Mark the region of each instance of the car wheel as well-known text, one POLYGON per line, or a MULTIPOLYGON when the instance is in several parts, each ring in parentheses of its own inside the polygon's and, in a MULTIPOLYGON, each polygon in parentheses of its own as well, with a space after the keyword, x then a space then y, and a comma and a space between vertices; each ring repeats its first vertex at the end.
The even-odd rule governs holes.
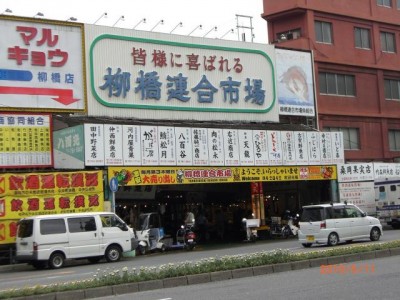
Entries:
POLYGON ((122 255, 122 252, 119 246, 115 245, 112 245, 108 247, 105 254, 105 259, 106 257, 107 262, 115 262, 119 261, 122 255))
POLYGON ((380 239, 381 233, 379 229, 375 227, 371 229, 370 236, 370 240, 373 241, 378 241, 380 239))
POLYGON ((310 243, 302 243, 302 246, 306 248, 309 248, 313 245, 310 243))
POLYGON ((336 246, 339 242, 339 238, 337 234, 335 233, 331 233, 330 235, 329 233, 328 240, 328 245, 331 246, 336 246))
POLYGON ((59 252, 55 252, 57 253, 53 253, 50 257, 48 264, 51 269, 56 269, 61 268, 64 264, 64 262, 65 258, 63 254, 59 252))
POLYGON ((160 249, 160 250, 163 254, 166 250, 166 246, 163 244, 160 249))

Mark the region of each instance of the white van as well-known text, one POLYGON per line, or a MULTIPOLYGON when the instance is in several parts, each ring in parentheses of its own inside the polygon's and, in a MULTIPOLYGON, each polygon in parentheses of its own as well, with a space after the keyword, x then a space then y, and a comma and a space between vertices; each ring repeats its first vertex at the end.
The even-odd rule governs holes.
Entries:
POLYGON ((356 206, 351 204, 339 203, 326 204, 303 206, 300 220, 298 234, 299 242, 305 247, 309 247, 313 244, 327 244, 331 246, 335 246, 341 241, 349 242, 356 239, 363 239, 367 238, 373 241, 378 241, 382 233, 382 225, 378 219, 367 215, 356 206))
POLYGON ((104 258, 109 262, 115 262, 121 259, 122 253, 134 250, 137 246, 137 241, 133 230, 116 215, 108 212, 95 212, 91 213, 57 214, 28 217, 20 220, 18 223, 16 242, 16 260, 20 262, 28 262, 38 269, 45 268, 47 264, 49 267, 54 269, 62 267, 66 259, 78 259, 87 258, 90 262, 95 263, 104 258))

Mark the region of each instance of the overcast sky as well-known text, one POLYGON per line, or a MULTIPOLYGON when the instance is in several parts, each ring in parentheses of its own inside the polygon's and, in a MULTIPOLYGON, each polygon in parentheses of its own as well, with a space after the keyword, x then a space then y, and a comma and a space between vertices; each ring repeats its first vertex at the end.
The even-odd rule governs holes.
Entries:
POLYGON ((77 18, 79 22, 92 24, 97 21, 98 25, 112 26, 132 29, 137 24, 136 30, 143 30, 168 33, 173 30, 174 34, 197 36, 201 37, 205 35, 209 38, 222 38, 228 40, 238 40, 244 32, 247 41, 251 41, 251 31, 242 27, 253 27, 254 43, 267 43, 267 24, 261 17, 263 10, 262 0, 202 0, 198 1, 190 0, 146 0, 142 1, 134 0, 33 0, 0 0, 0 9, 3 14, 28 17, 32 17, 41 11, 45 18, 65 21, 71 17, 77 18), (147 23, 138 23, 145 17, 147 23), (6 9, 10 9, 13 13, 5 13, 6 9), (184 23, 182 27, 178 26, 174 29, 180 22, 184 23), (198 25, 202 25, 202 29, 195 29, 198 25), (242 15, 247 16, 237 18, 236 15, 242 15), (235 29, 234 33, 230 33, 230 29, 235 29), (239 35, 238 37, 237 25, 239 25, 239 35), (102 17, 105 12, 108 17, 102 17), (164 20, 163 26, 159 21, 164 20), (211 29, 217 27, 216 31, 211 29), (120 16, 124 16, 123 21, 120 16))

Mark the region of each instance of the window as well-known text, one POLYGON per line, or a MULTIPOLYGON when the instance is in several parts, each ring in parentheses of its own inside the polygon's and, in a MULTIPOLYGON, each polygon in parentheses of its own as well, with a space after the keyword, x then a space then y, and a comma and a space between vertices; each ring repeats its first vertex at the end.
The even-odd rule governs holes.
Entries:
POLYGON ((333 218, 338 219, 342 218, 346 218, 346 212, 344 207, 334 207, 333 210, 333 218))
POLYGON ((390 187, 390 191, 395 192, 396 190, 396 185, 391 185, 390 187))
POLYGON ((359 129, 357 128, 349 128, 331 127, 328 127, 324 128, 324 131, 338 132, 342 132, 343 133, 343 137, 344 149, 347 150, 356 150, 360 149, 359 140, 359 129))
POLYGON ((400 9, 400 0, 397 0, 397 9, 400 9))
POLYGON ((287 31, 278 33, 277 36, 277 40, 280 41, 296 39, 300 37, 301 35, 301 29, 299 28, 295 29, 294 29, 287 31))
POLYGON ((384 81, 384 85, 385 99, 392 100, 400 100, 400 80, 396 80, 386 79, 384 81))
POLYGON ((68 218, 68 222, 69 232, 73 233, 84 232, 92 231, 96 231, 96 225, 94 217, 83 217, 79 218, 68 218))
POLYGON ((33 220, 29 219, 30 220, 22 220, 18 222, 18 237, 23 238, 24 238, 32 236, 33 230, 33 220))
MULTIPOLYGON (((120 219, 114 215, 103 215, 101 216, 102 226, 105 228, 117 227, 125 231, 126 227, 125 223, 120 219)), ((146 228, 142 228, 143 231, 146 228)))
POLYGON ((317 21, 315 21, 315 25, 316 39, 317 42, 327 43, 332 44, 332 24, 327 22, 317 21))
POLYGON ((58 234, 62 234, 66 233, 66 228, 64 219, 50 219, 48 220, 40 220, 40 231, 42 235, 58 234))
POLYGON ((392 151, 400 151, 400 130, 389 130, 388 134, 389 144, 389 150, 392 151))
POLYGON ((346 207, 346 213, 348 218, 351 218, 362 217, 362 212, 355 207, 346 207))
POLYGON ((355 77, 352 75, 336 74, 332 73, 320 72, 319 75, 319 83, 320 93, 325 94, 341 95, 350 96, 355 96, 355 77))
POLYGON ((370 29, 360 28, 355 27, 354 29, 355 39, 355 44, 356 48, 369 49, 371 49, 370 44, 370 29))
MULTIPOLYGON (((377 0, 377 5, 380 6, 388 7, 392 7, 392 5, 391 0, 377 0)), ((396 0, 398 1, 400 0, 396 0)))
POLYGON ((395 51, 395 36, 393 33, 385 32, 380 32, 381 44, 381 48, 383 52, 387 52, 394 53, 395 51))

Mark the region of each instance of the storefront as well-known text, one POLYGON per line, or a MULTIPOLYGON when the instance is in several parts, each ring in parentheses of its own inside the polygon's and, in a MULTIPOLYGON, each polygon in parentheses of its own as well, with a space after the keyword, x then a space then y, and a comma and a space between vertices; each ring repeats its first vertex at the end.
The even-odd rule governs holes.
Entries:
POLYGON ((223 214, 225 230, 225 238, 233 240, 238 237, 242 226, 241 222, 243 217, 260 219, 262 226, 269 226, 273 217, 282 218, 286 211, 298 212, 302 206, 308 204, 332 201, 331 185, 336 179, 336 165, 326 166, 262 167, 151 167, 108 167, 108 178, 116 177, 121 187, 115 196, 117 213, 126 218, 127 222, 135 222, 138 214, 146 212, 159 212, 162 216, 166 232, 170 233, 175 231, 183 222, 185 210, 190 210, 196 215, 202 213, 206 216, 208 223, 208 233, 210 239, 217 239, 218 215, 223 214))

